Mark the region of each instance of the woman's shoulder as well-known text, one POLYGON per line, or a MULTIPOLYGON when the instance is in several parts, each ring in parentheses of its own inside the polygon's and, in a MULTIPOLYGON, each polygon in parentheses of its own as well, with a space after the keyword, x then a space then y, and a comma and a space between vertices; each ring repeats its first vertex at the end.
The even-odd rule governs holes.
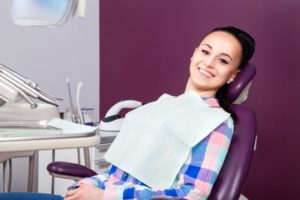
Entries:
POLYGON ((220 134, 224 136, 228 137, 228 139, 232 139, 231 138, 233 134, 234 128, 234 122, 232 118, 230 117, 228 118, 216 128, 213 132, 213 134, 220 134))

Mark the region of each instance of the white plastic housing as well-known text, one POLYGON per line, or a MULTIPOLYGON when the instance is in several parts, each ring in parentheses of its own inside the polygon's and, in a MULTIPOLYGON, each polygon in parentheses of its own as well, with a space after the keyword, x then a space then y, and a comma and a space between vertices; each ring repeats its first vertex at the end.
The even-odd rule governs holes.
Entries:
POLYGON ((59 112, 58 107, 50 104, 42 103, 38 104, 37 108, 36 109, 32 109, 28 103, 8 103, 1 107, 0 108, 0 122, 9 121, 33 121, 48 120, 59 117, 59 112))

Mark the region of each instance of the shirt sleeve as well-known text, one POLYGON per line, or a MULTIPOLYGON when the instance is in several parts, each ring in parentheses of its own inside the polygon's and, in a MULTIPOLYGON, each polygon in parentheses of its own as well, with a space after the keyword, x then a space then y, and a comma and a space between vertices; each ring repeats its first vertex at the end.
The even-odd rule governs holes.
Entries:
POLYGON ((114 177, 114 173, 110 174, 110 180, 105 183, 104 200, 131 199, 146 200, 156 196, 167 196, 183 198, 194 200, 207 199, 216 180, 224 161, 228 151, 233 131, 233 126, 224 122, 218 127, 208 136, 194 147, 193 148, 190 156, 183 166, 179 173, 173 188, 162 190, 153 190, 146 186, 130 182, 119 184, 115 181, 120 179, 120 176, 128 176, 127 172, 118 171, 118 177, 114 177))
POLYGON ((87 185, 92 185, 103 190, 105 189, 105 183, 108 181, 109 177, 109 170, 108 168, 105 172, 91 177, 84 178, 79 181, 76 182, 68 187, 68 190, 80 185, 80 183, 89 184, 87 185))

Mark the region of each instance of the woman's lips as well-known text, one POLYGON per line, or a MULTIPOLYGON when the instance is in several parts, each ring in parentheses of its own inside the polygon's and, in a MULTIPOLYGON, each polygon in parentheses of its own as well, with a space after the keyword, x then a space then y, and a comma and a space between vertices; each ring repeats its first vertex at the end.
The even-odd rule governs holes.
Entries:
POLYGON ((214 74, 208 71, 201 68, 198 68, 198 70, 199 72, 207 77, 211 78, 215 76, 214 74))

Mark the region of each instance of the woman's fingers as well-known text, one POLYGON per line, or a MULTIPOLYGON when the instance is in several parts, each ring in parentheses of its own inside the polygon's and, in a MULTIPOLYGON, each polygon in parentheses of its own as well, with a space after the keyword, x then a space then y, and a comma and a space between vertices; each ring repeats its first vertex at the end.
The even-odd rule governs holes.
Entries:
POLYGON ((79 188, 75 188, 77 189, 68 190, 65 195, 65 199, 67 197, 75 196, 74 195, 78 192, 79 188))
POLYGON ((103 198, 103 192, 102 190, 91 185, 81 184, 80 183, 80 187, 76 189, 73 190, 69 190, 65 195, 65 196, 64 200, 98 200, 103 198))

